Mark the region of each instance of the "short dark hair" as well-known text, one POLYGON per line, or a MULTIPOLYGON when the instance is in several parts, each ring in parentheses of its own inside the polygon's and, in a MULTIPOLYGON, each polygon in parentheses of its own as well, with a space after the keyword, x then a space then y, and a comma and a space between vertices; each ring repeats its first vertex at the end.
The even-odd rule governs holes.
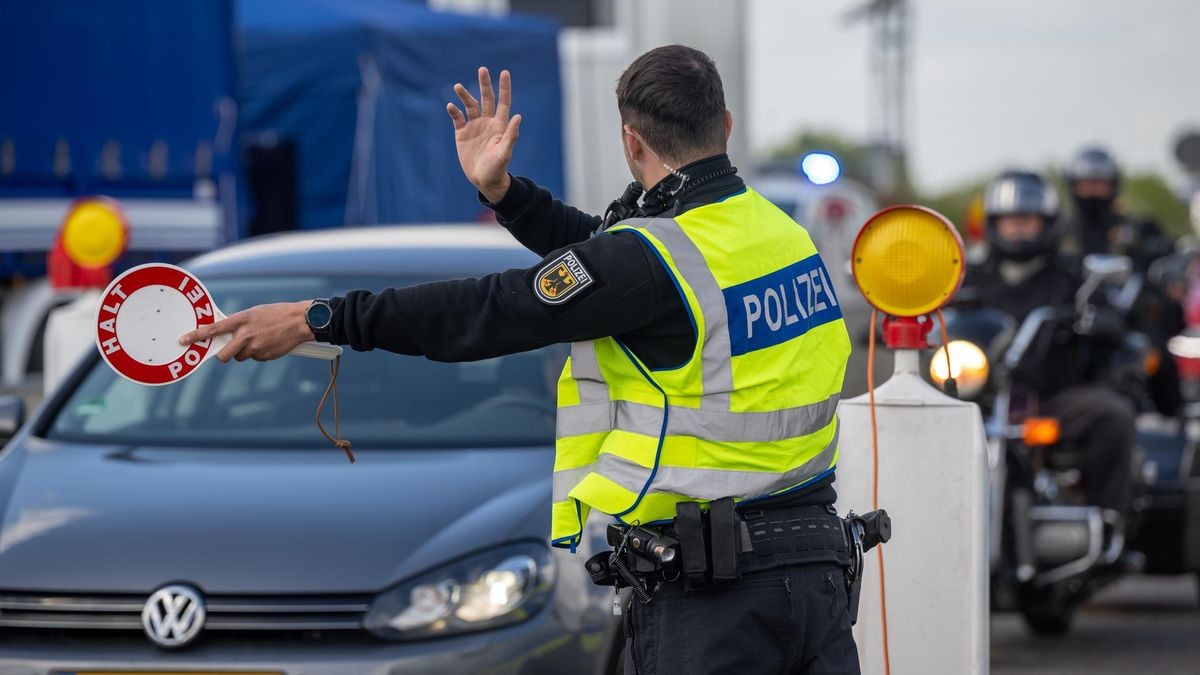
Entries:
POLYGON ((624 72, 619 80, 616 91, 622 122, 633 127, 649 147, 665 161, 683 163, 726 151, 726 140, 724 123, 726 109, 722 83, 714 62, 707 54, 689 47, 676 44, 653 49, 638 57, 624 72))

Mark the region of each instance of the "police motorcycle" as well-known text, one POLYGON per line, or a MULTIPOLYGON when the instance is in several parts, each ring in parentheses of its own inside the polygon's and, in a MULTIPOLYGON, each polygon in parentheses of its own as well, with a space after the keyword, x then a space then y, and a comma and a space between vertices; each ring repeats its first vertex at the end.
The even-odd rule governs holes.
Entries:
MULTIPOLYGON (((1114 256, 1089 256, 1085 263, 1085 281, 1076 295, 1074 307, 1037 307, 1021 322, 999 310, 967 304, 946 311, 947 344, 941 345, 931 358, 928 371, 934 383, 963 399, 977 402, 983 411, 988 442, 990 467, 992 607, 1018 610, 1034 633, 1061 634, 1068 630, 1077 606, 1121 573, 1129 526, 1116 512, 1089 504, 1081 481, 1084 450, 1061 440, 1058 420, 1039 415, 1037 392, 1022 380, 1021 374, 1035 372, 1045 361, 1048 348, 1058 331, 1120 335, 1120 342, 1102 368, 1101 381, 1128 397, 1139 410, 1150 405, 1145 388, 1145 363, 1151 352, 1148 340, 1140 334, 1122 331, 1120 311, 1127 311, 1139 291, 1128 260, 1114 256)), ((1144 485, 1149 471, 1137 450, 1130 469, 1136 486, 1144 485)))

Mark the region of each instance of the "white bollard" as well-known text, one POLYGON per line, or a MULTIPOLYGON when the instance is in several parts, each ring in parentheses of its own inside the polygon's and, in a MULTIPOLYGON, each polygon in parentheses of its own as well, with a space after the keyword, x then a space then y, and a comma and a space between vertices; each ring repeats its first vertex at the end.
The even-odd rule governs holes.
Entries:
POLYGON ((43 393, 48 396, 54 389, 71 371, 79 360, 95 346, 95 320, 97 304, 101 296, 99 289, 91 289, 75 300, 52 310, 48 316, 43 343, 43 393))
MULTIPOLYGON (((894 376, 875 391, 879 446, 879 507, 885 509, 893 521, 893 538, 884 547, 887 618, 891 672, 897 675, 962 675, 989 672, 988 460, 983 420, 977 405, 948 397, 920 378, 918 351, 896 351, 894 376)), ((840 403, 840 455, 837 472, 838 511, 844 514, 851 509, 860 514, 872 510, 872 447, 869 399, 867 394, 840 403)), ((854 631, 864 675, 884 674, 878 555, 873 550, 865 558, 858 622, 854 631)))

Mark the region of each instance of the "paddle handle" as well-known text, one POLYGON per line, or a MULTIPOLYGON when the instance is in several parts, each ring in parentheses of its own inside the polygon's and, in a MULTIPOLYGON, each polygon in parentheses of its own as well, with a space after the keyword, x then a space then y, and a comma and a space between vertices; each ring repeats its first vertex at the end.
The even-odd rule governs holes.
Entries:
POLYGON ((311 341, 302 344, 291 351, 290 354, 294 355, 331 361, 342 355, 343 351, 342 347, 326 343, 311 341))
POLYGON ((305 344, 295 348, 291 353, 299 357, 307 357, 311 359, 324 359, 330 362, 338 357, 342 356, 342 348, 335 345, 331 345, 326 342, 305 342, 305 344))

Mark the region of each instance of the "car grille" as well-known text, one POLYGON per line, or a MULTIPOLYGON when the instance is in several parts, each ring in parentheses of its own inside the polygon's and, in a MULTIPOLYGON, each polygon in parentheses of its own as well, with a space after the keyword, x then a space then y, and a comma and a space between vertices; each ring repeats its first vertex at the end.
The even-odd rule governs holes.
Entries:
MULTIPOLYGON (((356 631, 362 629, 362 620, 370 601, 370 596, 358 595, 286 596, 231 596, 214 595, 205 597, 205 631, 356 631)), ((91 630, 142 630, 141 614, 148 596, 138 595, 73 595, 0 592, 0 628, 91 630)))

